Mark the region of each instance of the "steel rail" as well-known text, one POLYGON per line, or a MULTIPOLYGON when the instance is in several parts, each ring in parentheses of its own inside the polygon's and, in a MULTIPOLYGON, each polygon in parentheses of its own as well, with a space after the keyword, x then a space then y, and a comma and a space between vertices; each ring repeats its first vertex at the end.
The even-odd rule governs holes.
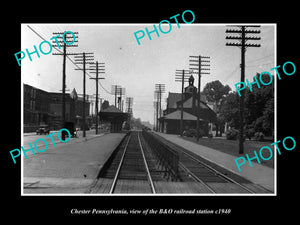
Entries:
POLYGON ((128 144, 131 138, 132 133, 131 135, 130 133, 130 135, 124 149, 124 151, 122 155, 121 159, 116 172, 112 185, 109 193, 112 194, 114 191, 117 181, 120 171, 122 165, 124 160, 125 155, 127 150, 128 144))
POLYGON ((145 156, 144 151, 140 140, 139 131, 138 134, 138 139, 140 147, 142 154, 142 155, 146 169, 147 173, 148 181, 150 182, 151 190, 153 194, 156 194, 156 192, 151 176, 148 166, 145 156))
POLYGON ((196 181, 202 184, 210 191, 215 194, 216 192, 208 185, 197 176, 192 172, 184 165, 180 162, 179 161, 179 166, 183 168, 185 170, 186 170, 189 175, 191 175, 192 178, 196 181))
POLYGON ((247 191, 252 194, 255 194, 255 192, 254 192, 248 188, 244 186, 236 181, 225 175, 213 168, 207 164, 194 157, 194 156, 184 151, 181 152, 185 154, 188 156, 198 163, 199 163, 216 174, 217 175, 221 177, 223 179, 231 182, 234 183, 247 191))

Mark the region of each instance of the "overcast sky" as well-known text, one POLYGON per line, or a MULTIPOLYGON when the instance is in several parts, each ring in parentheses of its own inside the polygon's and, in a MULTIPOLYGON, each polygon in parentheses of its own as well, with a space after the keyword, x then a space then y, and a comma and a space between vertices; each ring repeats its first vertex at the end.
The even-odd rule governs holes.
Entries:
MULTIPOLYGON (((139 30, 153 29, 153 24, 43 24, 22 24, 21 50, 28 48, 29 52, 33 51, 33 45, 38 46, 43 41, 37 34, 49 41, 54 32, 60 32, 69 31, 78 32, 78 47, 67 48, 67 52, 94 52, 94 59, 105 64, 105 74, 100 75, 106 79, 101 81, 101 85, 105 88, 99 88, 100 96, 114 105, 114 95, 109 94, 112 85, 120 85, 126 89, 126 97, 133 97, 133 117, 153 123, 154 111, 153 107, 155 84, 160 83, 165 84, 166 92, 163 97, 163 110, 165 106, 165 100, 170 92, 181 92, 181 84, 175 81, 175 69, 189 69, 189 55, 196 55, 210 56, 210 75, 203 75, 201 81, 201 91, 206 83, 219 79, 223 84, 227 84, 234 90, 234 84, 240 81, 240 62, 241 52, 239 47, 224 46, 230 40, 225 40, 226 35, 235 35, 225 33, 226 24, 181 24, 179 29, 176 24, 172 24, 172 30, 167 34, 160 33, 160 37, 156 37, 156 32, 151 34, 152 40, 148 39, 147 35, 142 39, 140 39, 141 45, 137 44, 133 33, 139 30), (28 27, 29 25, 36 33, 28 27)), ((34 54, 31 61, 26 57, 22 62, 21 72, 22 76, 22 82, 50 92, 59 92, 62 88, 62 66, 63 56, 47 55, 40 54, 40 59, 34 54)), ((275 66, 275 26, 267 23, 260 28, 261 34, 254 36, 260 36, 262 40, 250 42, 262 44, 260 48, 247 48, 246 55, 246 78, 250 80, 257 72, 268 71, 275 66)), ((83 80, 82 71, 75 70, 76 66, 67 59, 66 74, 66 88, 72 91, 74 87, 79 94, 83 94, 83 80)), ((91 95, 96 93, 94 80, 90 80, 87 75, 86 86, 86 93, 91 95)), ((199 82, 195 75, 195 85, 199 82)), ((94 73, 89 76, 95 77, 94 73)), ((167 30, 168 26, 163 28, 167 30)), ((54 53, 58 51, 53 49, 54 53)))

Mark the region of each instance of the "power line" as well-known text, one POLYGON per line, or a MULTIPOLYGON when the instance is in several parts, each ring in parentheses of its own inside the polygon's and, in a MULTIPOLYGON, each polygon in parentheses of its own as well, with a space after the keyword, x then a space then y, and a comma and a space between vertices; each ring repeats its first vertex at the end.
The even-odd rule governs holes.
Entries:
MULTIPOLYGON (((32 31, 39 37, 43 40, 46 41, 48 41, 44 38, 36 31, 31 27, 28 25, 26 26, 32 31)), ((67 54, 66 58, 68 58, 68 59, 77 69, 81 69, 67 54)), ((110 92, 105 88, 104 87, 101 83, 102 82, 98 82, 98 83, 103 90, 107 93, 111 95, 113 94, 110 92)), ((56 50, 61 53, 64 53, 57 48, 55 47, 52 47, 56 50)), ((89 78, 93 78, 92 77, 87 71, 86 74, 89 78)))
POLYGON ((247 65, 245 66, 249 68, 250 67, 264 66, 267 65, 274 65, 274 62, 268 62, 270 63, 259 64, 251 65, 247 65))

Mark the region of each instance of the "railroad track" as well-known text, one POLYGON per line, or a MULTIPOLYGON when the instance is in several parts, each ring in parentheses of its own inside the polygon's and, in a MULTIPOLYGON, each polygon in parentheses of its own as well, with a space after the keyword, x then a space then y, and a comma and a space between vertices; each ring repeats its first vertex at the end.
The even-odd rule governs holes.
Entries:
POLYGON ((230 188, 235 190, 241 193, 249 193, 254 194, 255 192, 224 174, 215 169, 198 158, 194 156, 186 151, 182 151, 179 158, 179 166, 184 170, 196 181, 200 183, 206 187, 210 192, 214 194, 219 192, 215 184, 226 184, 230 184, 230 188))
POLYGON ((141 141, 139 132, 133 131, 126 137, 115 156, 110 166, 102 177, 109 178, 113 178, 109 193, 122 193, 126 187, 126 192, 135 193, 156 193, 155 187, 153 183, 152 176, 149 169, 154 170, 156 169, 149 167, 141 141))
POLYGON ((168 146, 179 155, 179 167, 181 172, 180 177, 183 182, 189 181, 192 179, 197 182, 201 183, 206 189, 210 193, 248 193, 253 194, 258 191, 260 192, 269 193, 270 191, 260 186, 252 184, 248 180, 233 174, 228 175, 226 174, 231 172, 227 171, 223 171, 226 169, 221 169, 220 167, 214 168, 215 166, 210 165, 211 163, 207 162, 202 158, 195 154, 180 147, 175 144, 168 141, 157 135, 155 135, 158 139, 168 146), (245 184, 251 184, 246 186, 245 184))
POLYGON ((269 193, 269 191, 257 185, 253 184, 247 180, 235 174, 231 173, 223 168, 210 162, 191 152, 157 135, 149 133, 148 134, 154 135, 155 139, 146 138, 145 133, 138 131, 131 131, 123 140, 107 161, 100 171, 95 182, 87 193, 138 193, 142 194, 169 193, 209 193, 213 194, 218 193, 242 193, 246 194, 261 193, 269 193), (170 170, 167 162, 173 162, 170 170), (173 166, 176 164, 178 169, 173 166), (177 171, 175 175, 173 171, 177 171))

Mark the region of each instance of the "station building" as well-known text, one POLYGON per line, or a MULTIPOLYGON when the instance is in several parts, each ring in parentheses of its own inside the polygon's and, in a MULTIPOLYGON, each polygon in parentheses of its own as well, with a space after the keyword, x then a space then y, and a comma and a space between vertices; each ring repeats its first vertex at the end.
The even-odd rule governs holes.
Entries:
POLYGON ((123 127, 124 122, 128 120, 129 113, 125 113, 113 105, 112 105, 100 111, 99 115, 101 123, 102 122, 111 124, 110 125, 110 132, 114 133, 121 132, 123 127))
POLYGON ((170 91, 167 100, 167 108, 163 112, 163 116, 159 118, 159 122, 160 132, 164 132, 170 134, 180 134, 181 108, 183 104, 183 131, 191 129, 196 129, 197 125, 197 115, 199 112, 199 128, 203 131, 205 135, 208 135, 210 129, 212 124, 216 123, 217 119, 217 115, 208 105, 205 100, 205 96, 201 95, 200 100, 200 106, 198 106, 198 98, 197 89, 194 85, 194 80, 193 76, 190 76, 189 81, 189 85, 184 88, 183 101, 181 93, 171 93, 170 91))

